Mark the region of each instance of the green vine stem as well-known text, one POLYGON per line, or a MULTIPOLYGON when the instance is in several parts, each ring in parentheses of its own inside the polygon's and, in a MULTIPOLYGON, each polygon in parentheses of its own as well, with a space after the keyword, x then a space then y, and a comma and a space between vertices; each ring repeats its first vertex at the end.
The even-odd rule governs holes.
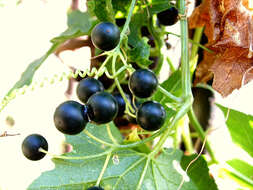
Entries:
MULTIPOLYGON (((208 52, 212 53, 214 52, 203 45, 199 43, 198 38, 200 34, 200 38, 201 36, 201 34, 200 33, 202 28, 197 28, 196 33, 194 33, 194 37, 192 41, 192 39, 188 39, 190 43, 192 43, 194 46, 199 47, 203 49, 208 52)), ((170 34, 175 36, 181 38, 181 35, 176 34, 171 32, 166 31, 165 34, 170 34)), ((196 52, 196 50, 193 51, 196 52)), ((193 52, 192 50, 191 52, 193 52)))
MULTIPOLYGON (((198 121, 193 110, 193 109, 192 107, 188 113, 188 115, 190 122, 191 123, 198 134, 200 138, 202 141, 203 143, 204 139, 205 141, 206 135, 202 127, 198 121)), ((206 148, 209 153, 210 156, 212 160, 212 163, 218 163, 218 162, 215 157, 214 153, 208 140, 206 142, 206 148)))
POLYGON ((196 28, 194 33, 193 42, 192 40, 193 44, 191 49, 191 53, 190 60, 193 60, 198 53, 199 47, 200 47, 209 52, 211 52, 209 51, 213 52, 204 46, 202 48, 202 45, 200 43, 201 37, 203 33, 204 27, 198 27, 200 28, 196 28))
POLYGON ((184 117, 180 120, 182 129, 182 139, 185 145, 186 149, 188 153, 193 154, 194 152, 194 150, 192 140, 190 133, 189 125, 188 122, 186 122, 187 117, 186 116, 184 117))
POLYGON ((178 4, 180 17, 181 38, 181 61, 182 79, 182 86, 183 94, 184 98, 190 98, 192 99, 191 85, 190 74, 189 57, 188 40, 188 25, 186 13, 186 5, 185 0, 180 0, 178 4))
POLYGON ((120 49, 120 45, 128 29, 129 25, 133 12, 135 5, 137 0, 132 0, 129 11, 128 16, 125 23, 121 33, 120 36, 120 41, 117 47, 115 48, 120 49))
POLYGON ((175 125, 189 110, 192 104, 193 100, 191 89, 190 68, 189 64, 188 35, 188 25, 186 15, 186 7, 185 0, 179 0, 178 3, 180 18, 181 38, 181 68, 182 76, 181 74, 182 80, 182 87, 184 102, 183 104, 172 121, 169 128, 163 133, 159 141, 155 147, 153 152, 151 154, 154 156, 158 153, 167 139, 171 131, 171 128, 175 126, 175 125))

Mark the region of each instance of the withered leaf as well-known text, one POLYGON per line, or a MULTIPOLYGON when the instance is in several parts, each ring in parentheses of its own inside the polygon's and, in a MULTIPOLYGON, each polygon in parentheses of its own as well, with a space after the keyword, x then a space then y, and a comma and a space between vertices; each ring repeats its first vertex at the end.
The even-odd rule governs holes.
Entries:
POLYGON ((204 32, 208 39, 206 46, 215 53, 204 52, 204 58, 197 68, 196 73, 196 78, 194 82, 195 84, 201 82, 206 82, 214 76, 213 88, 224 96, 228 95, 235 89, 239 89, 244 84, 253 79, 253 6, 251 0, 205 0, 200 6, 195 9, 189 20, 189 27, 194 28, 204 26, 205 28, 204 32))

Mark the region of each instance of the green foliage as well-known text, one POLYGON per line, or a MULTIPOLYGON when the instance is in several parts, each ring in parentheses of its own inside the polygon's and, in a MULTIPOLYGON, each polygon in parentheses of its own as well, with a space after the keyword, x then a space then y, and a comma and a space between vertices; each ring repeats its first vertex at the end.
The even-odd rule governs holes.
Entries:
POLYGON ((149 59, 150 51, 150 45, 148 45, 148 39, 146 38, 142 38, 141 35, 141 27, 144 26, 144 23, 147 23, 147 19, 146 14, 140 13, 133 15, 129 26, 130 32, 129 36, 128 37, 128 42, 132 47, 128 52, 129 55, 128 55, 131 62, 136 62, 138 65, 143 66, 147 66, 152 63, 151 62, 149 59))
MULTIPOLYGON (((182 177, 175 168, 180 162, 185 166, 190 159, 185 158, 181 161, 183 155, 180 150, 166 149, 157 158, 151 157, 147 154, 136 152, 130 149, 114 150, 107 146, 103 146, 83 133, 76 136, 66 136, 66 141, 73 145, 73 152, 64 154, 67 158, 83 156, 86 157, 69 160, 67 159, 52 159, 55 164, 55 169, 44 173, 29 186, 28 190, 47 189, 73 189, 77 190, 85 189, 91 186, 95 185, 96 181, 100 174, 105 162, 107 156, 109 155, 110 159, 102 178, 100 185, 107 190, 114 189, 137 189, 138 185, 142 189, 158 190, 177 189, 177 188, 181 182, 182 177)), ((93 135, 109 143, 113 143, 113 142, 109 135, 107 126, 103 125, 98 127, 95 125, 89 124, 86 129, 93 135)), ((192 170, 190 170, 190 176, 194 181, 185 182, 181 190, 204 190, 203 187, 196 183, 195 185, 196 176, 192 175, 192 170)), ((206 163, 203 159, 195 164, 193 168, 199 169, 203 167, 201 175, 208 176, 208 171, 206 163)), ((112 123, 109 127, 113 136, 118 143, 123 142, 120 134, 112 123)), ((201 183, 215 186, 214 181, 204 176, 201 183)))
POLYGON ((67 30, 64 31, 60 36, 56 37, 51 40, 52 43, 62 43, 69 39, 70 39, 85 35, 89 35, 93 26, 98 22, 92 18, 88 12, 81 12, 77 10, 76 11, 72 11, 68 13, 68 18, 67 22, 68 26, 67 30))
POLYGON ((253 116, 245 114, 241 112, 218 105, 218 106, 223 112, 226 119, 226 123, 232 138, 233 142, 238 145, 248 153, 252 158, 253 156, 253 143, 252 139, 253 135, 253 116))
POLYGON ((90 13, 98 18, 99 21, 103 21, 114 22, 114 13, 112 5, 111 0, 90 0, 88 1, 87 2, 87 6, 90 13))
POLYGON ((119 0, 121 1, 117 0, 112 0, 112 2, 113 8, 115 12, 120 11, 123 13, 127 12, 129 5, 130 5, 130 1, 128 0, 119 0))
MULTIPOLYGON (((208 186, 208 190, 218 190, 218 188, 214 181, 214 180, 209 174, 209 169, 206 162, 203 157, 199 157, 196 161, 191 164, 187 172, 187 173, 192 180, 198 188, 200 190, 206 190, 208 186)), ((196 155, 192 155, 190 156, 183 156, 181 163, 182 168, 185 170, 192 160, 193 160, 198 156, 196 155)))
POLYGON ((153 0, 152 3, 152 7, 151 5, 149 10, 151 15, 152 14, 156 14, 167 9, 171 7, 170 0, 153 0))
POLYGON ((233 170, 231 171, 225 170, 227 175, 235 179, 238 183, 243 185, 244 186, 248 188, 253 189, 253 182, 252 178, 253 170, 253 166, 249 164, 244 161, 237 159, 232 159, 234 160, 230 160, 226 162, 231 166, 233 170))

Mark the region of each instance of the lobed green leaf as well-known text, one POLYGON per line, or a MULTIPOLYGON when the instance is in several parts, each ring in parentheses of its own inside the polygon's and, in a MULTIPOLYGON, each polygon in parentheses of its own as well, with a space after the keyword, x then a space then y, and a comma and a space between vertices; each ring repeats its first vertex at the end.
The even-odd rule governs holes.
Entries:
POLYGON ((231 109, 225 107, 221 105, 217 104, 217 105, 223 112, 226 119, 226 123, 233 141, 234 143, 238 145, 243 149, 252 157, 253 157, 253 139, 252 141, 253 133, 253 116, 231 109))
MULTIPOLYGON (((69 189, 82 190, 95 185, 96 182, 104 165, 107 156, 110 156, 109 162, 103 175, 100 185, 107 190, 131 190, 139 188, 142 190, 174 190, 178 188, 182 180, 182 176, 178 171, 183 154, 180 150, 166 149, 156 158, 152 157, 148 154, 140 153, 130 149, 113 150, 110 152, 110 147, 101 144, 88 137, 84 132, 76 136, 66 136, 67 143, 72 144, 74 151, 63 155, 69 157, 82 156, 86 156, 88 157, 74 160, 62 159, 52 159, 55 164, 55 169, 45 172, 28 187, 28 190, 44 190, 58 189, 65 190, 69 189)), ((88 123, 87 129, 91 134, 109 143, 113 143, 113 142, 109 135, 105 125, 97 126, 88 123)), ((113 136, 119 144, 122 140, 121 134, 113 124, 110 124, 110 129, 113 136)), ((181 190, 200 190, 193 180, 184 183, 181 190)), ((202 167, 204 161, 201 161, 201 165, 197 165, 202 167)), ((206 176, 207 169, 203 170, 206 176)), ((197 172, 195 169, 193 173, 197 172)))

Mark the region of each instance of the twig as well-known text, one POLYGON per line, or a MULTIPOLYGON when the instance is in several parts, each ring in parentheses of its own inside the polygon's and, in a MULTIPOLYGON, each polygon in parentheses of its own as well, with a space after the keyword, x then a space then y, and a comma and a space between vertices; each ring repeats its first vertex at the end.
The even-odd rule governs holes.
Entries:
POLYGON ((88 47, 92 46, 92 43, 90 38, 86 39, 76 38, 74 39, 72 39, 68 40, 64 43, 59 46, 54 53, 58 58, 59 56, 59 54, 64 51, 68 50, 72 50, 73 51, 82 47, 84 47, 88 46, 88 47))
POLYGON ((79 0, 72 0, 71 7, 72 10, 78 10, 79 8, 79 0))
POLYGON ((8 134, 6 130, 4 133, 0 135, 0 137, 14 136, 20 135, 20 133, 12 134, 8 134))

